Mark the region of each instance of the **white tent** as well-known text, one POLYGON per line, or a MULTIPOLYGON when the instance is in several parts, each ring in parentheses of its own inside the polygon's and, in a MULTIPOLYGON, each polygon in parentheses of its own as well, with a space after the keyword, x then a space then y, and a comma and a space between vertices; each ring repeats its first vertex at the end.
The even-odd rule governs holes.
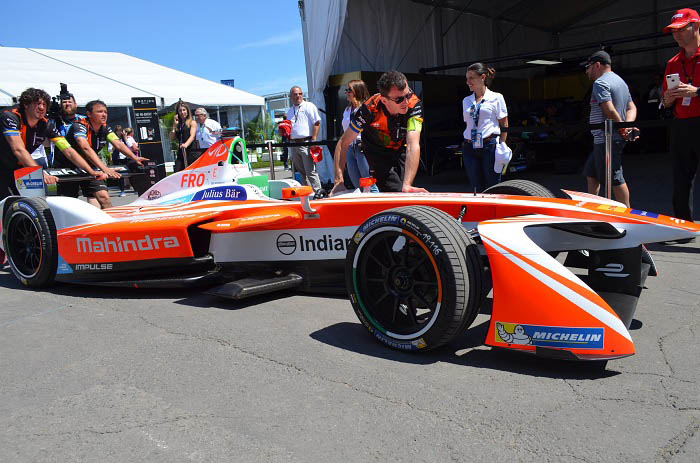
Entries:
POLYGON ((53 95, 58 93, 59 82, 67 83, 70 92, 75 94, 81 102, 97 99, 105 101, 108 106, 131 106, 131 97, 154 96, 159 106, 168 106, 181 99, 205 106, 265 106, 264 98, 250 93, 121 53, 0 47, 0 106, 13 106, 13 97, 17 97, 28 87, 42 88, 53 95))

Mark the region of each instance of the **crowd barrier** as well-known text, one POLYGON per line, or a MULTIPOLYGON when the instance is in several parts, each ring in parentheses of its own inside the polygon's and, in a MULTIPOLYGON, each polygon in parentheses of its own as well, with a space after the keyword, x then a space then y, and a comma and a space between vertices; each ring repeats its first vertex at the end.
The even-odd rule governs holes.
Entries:
MULTIPOLYGON (((599 124, 578 123, 574 124, 564 124, 541 127, 525 126, 511 126, 502 130, 510 134, 563 132, 582 131, 597 129, 603 130, 606 138, 606 169, 605 196, 611 199, 611 147, 613 132, 621 128, 637 128, 641 129, 648 128, 671 127, 679 121, 672 119, 647 120, 631 122, 615 122, 609 119, 599 124)), ((332 153, 338 140, 317 140, 319 141, 293 142, 285 142, 277 143, 270 141, 264 143, 246 145, 251 149, 261 148, 267 149, 270 160, 270 179, 275 180, 273 148, 280 148, 299 146, 327 146, 332 153)))

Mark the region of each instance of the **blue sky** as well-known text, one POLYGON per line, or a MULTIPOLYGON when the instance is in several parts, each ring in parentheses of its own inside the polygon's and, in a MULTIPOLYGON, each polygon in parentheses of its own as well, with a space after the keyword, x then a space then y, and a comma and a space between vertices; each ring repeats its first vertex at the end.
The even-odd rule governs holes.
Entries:
POLYGON ((0 46, 16 47, 120 52, 218 82, 222 79, 235 79, 235 87, 260 95, 288 90, 293 85, 299 85, 306 91, 306 75, 300 17, 296 0, 213 0, 199 1, 125 0, 107 4, 100 1, 76 3, 40 0, 24 0, 17 2, 4 2, 0 10, 5 21, 0 29, 0 46))

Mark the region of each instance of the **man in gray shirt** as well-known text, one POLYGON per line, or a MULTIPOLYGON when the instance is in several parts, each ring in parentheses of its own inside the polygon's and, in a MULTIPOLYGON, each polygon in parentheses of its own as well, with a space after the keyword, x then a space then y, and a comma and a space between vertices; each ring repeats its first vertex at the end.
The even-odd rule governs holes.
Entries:
MULTIPOLYGON (((637 109, 631 97, 627 83, 611 70, 611 60, 609 54, 604 51, 599 51, 592 54, 584 64, 585 71, 589 79, 594 81, 590 101, 590 124, 600 124, 606 119, 611 119, 615 122, 630 122, 636 119, 637 109)), ((630 207, 629 190, 624 178, 621 163, 621 155, 626 141, 634 141, 637 137, 635 133, 637 129, 622 128, 617 132, 613 134, 611 159, 612 173, 612 188, 616 199, 630 207)), ((597 129, 591 131, 594 138, 594 146, 584 168, 584 174, 587 178, 588 192, 592 194, 599 194, 601 183, 605 183, 605 140, 603 130, 597 129)))

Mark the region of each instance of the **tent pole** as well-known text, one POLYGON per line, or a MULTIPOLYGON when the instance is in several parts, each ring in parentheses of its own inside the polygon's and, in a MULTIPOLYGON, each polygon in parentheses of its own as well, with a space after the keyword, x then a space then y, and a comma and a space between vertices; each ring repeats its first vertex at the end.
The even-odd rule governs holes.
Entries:
POLYGON ((127 106, 126 109, 129 126, 129 127, 133 129, 134 128, 133 125, 131 115, 131 106, 127 106))
POLYGON ((239 106, 240 121, 241 127, 240 126, 241 132, 241 137, 245 139, 245 133, 243 117, 242 106, 239 106))

